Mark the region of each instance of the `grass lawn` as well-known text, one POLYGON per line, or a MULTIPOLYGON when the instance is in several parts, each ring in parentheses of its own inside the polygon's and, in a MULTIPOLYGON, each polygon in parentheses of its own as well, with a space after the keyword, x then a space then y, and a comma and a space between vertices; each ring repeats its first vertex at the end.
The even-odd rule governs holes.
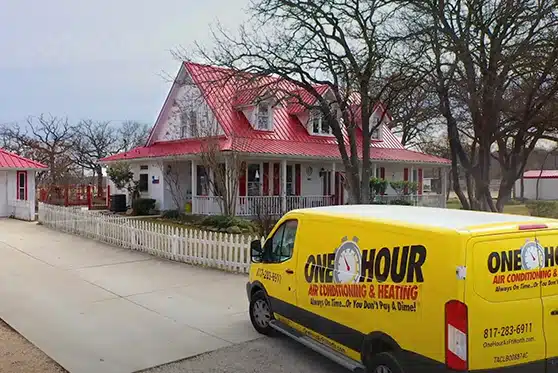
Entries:
MULTIPOLYGON (((528 210, 526 206, 523 204, 509 204, 504 207, 504 213, 510 214, 521 215, 530 215, 528 210)), ((454 209, 458 209, 461 207, 461 203, 456 199, 450 199, 447 203, 447 208, 454 209)))

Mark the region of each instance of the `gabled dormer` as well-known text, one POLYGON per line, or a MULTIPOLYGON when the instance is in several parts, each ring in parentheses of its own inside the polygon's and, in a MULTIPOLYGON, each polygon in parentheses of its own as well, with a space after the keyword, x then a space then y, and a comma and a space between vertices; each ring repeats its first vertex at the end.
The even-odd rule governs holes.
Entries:
POLYGON ((237 92, 233 105, 234 105, 235 109, 241 111, 245 116, 247 118, 253 129, 263 131, 272 131, 273 129, 274 106, 276 105, 276 101, 274 97, 261 88, 252 88, 237 92))

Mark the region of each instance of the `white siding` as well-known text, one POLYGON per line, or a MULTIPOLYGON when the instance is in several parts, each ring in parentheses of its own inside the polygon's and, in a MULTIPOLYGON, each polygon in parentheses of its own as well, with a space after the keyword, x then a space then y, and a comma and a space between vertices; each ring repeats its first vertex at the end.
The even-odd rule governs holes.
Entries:
POLYGON ((159 141, 177 140, 182 138, 181 133, 182 122, 181 115, 191 108, 195 109, 198 113, 198 118, 200 118, 202 113, 207 112, 209 115, 209 124, 212 127, 200 128, 198 134, 207 135, 223 135, 222 128, 218 125, 213 113, 203 98, 199 89, 192 81, 184 70, 176 80, 183 84, 174 88, 171 92, 168 100, 162 110, 161 115, 156 124, 155 129, 151 143, 159 141))
MULTIPOLYGON (((140 193, 142 198, 151 198, 156 200, 156 209, 161 209, 164 205, 164 187, 163 168, 159 162, 138 162, 130 162, 130 169, 134 175, 134 180, 139 180, 140 173, 146 173, 148 176, 148 191, 140 193), (159 183, 154 185, 153 181, 153 177, 159 178, 159 183), (140 166, 144 166, 144 165, 148 166, 148 170, 140 170, 140 166)), ((117 190, 113 182, 109 178, 110 194, 128 194, 126 190, 117 190)), ((127 200, 128 205, 130 200, 128 195, 127 200)))
MULTIPOLYGON (((540 200, 558 200, 558 179, 552 179, 548 178, 546 179, 540 179, 539 184, 539 196, 538 196, 540 200)), ((533 199, 533 200, 537 198, 537 179, 524 179, 524 197, 528 199, 533 199)), ((521 189, 521 180, 516 180, 516 192, 519 196, 521 189)))
POLYGON ((191 179, 191 161, 184 161, 180 162, 165 163, 165 170, 169 163, 171 166, 171 175, 177 175, 175 176, 171 176, 165 181, 165 185, 163 206, 163 210, 177 209, 184 211, 185 206, 177 206, 171 190, 174 190, 178 193, 182 193, 184 196, 178 200, 180 200, 184 202, 191 197, 192 190, 191 179), (171 188, 171 179, 176 178, 180 185, 179 189, 173 187, 171 188))
MULTIPOLYGON (((0 170, 0 217, 5 217, 9 216, 8 194, 8 190, 10 187, 8 184, 8 180, 7 171, 0 170)), ((14 187, 15 190, 15 184, 14 187)))

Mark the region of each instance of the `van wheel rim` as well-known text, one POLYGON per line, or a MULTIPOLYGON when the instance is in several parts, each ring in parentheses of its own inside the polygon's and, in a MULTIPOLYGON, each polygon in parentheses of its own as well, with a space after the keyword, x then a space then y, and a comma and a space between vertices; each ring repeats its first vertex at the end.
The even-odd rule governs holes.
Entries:
POLYGON ((256 322, 259 326, 264 328, 268 326, 271 319, 271 314, 268 303, 265 301, 260 299, 255 302, 253 308, 253 315, 256 322))
POLYGON ((384 365, 379 365, 381 366, 377 366, 374 372, 375 373, 392 373, 391 369, 388 367, 384 365))

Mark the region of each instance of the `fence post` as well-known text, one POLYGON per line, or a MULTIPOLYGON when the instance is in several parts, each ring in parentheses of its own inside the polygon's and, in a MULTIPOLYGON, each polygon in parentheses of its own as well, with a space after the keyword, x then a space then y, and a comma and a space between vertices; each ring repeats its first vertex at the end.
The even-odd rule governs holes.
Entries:
POLYGON ((88 209, 91 210, 92 208, 92 196, 91 185, 88 185, 87 188, 87 201, 88 209))
POLYGON ((64 205, 67 206, 69 205, 69 189, 68 185, 66 185, 64 191, 64 205))
MULTIPOLYGON (((110 208, 109 203, 110 205, 110 185, 107 185, 106 190, 106 209, 108 209, 110 208)), ((101 193, 99 190, 99 194, 101 193)))

